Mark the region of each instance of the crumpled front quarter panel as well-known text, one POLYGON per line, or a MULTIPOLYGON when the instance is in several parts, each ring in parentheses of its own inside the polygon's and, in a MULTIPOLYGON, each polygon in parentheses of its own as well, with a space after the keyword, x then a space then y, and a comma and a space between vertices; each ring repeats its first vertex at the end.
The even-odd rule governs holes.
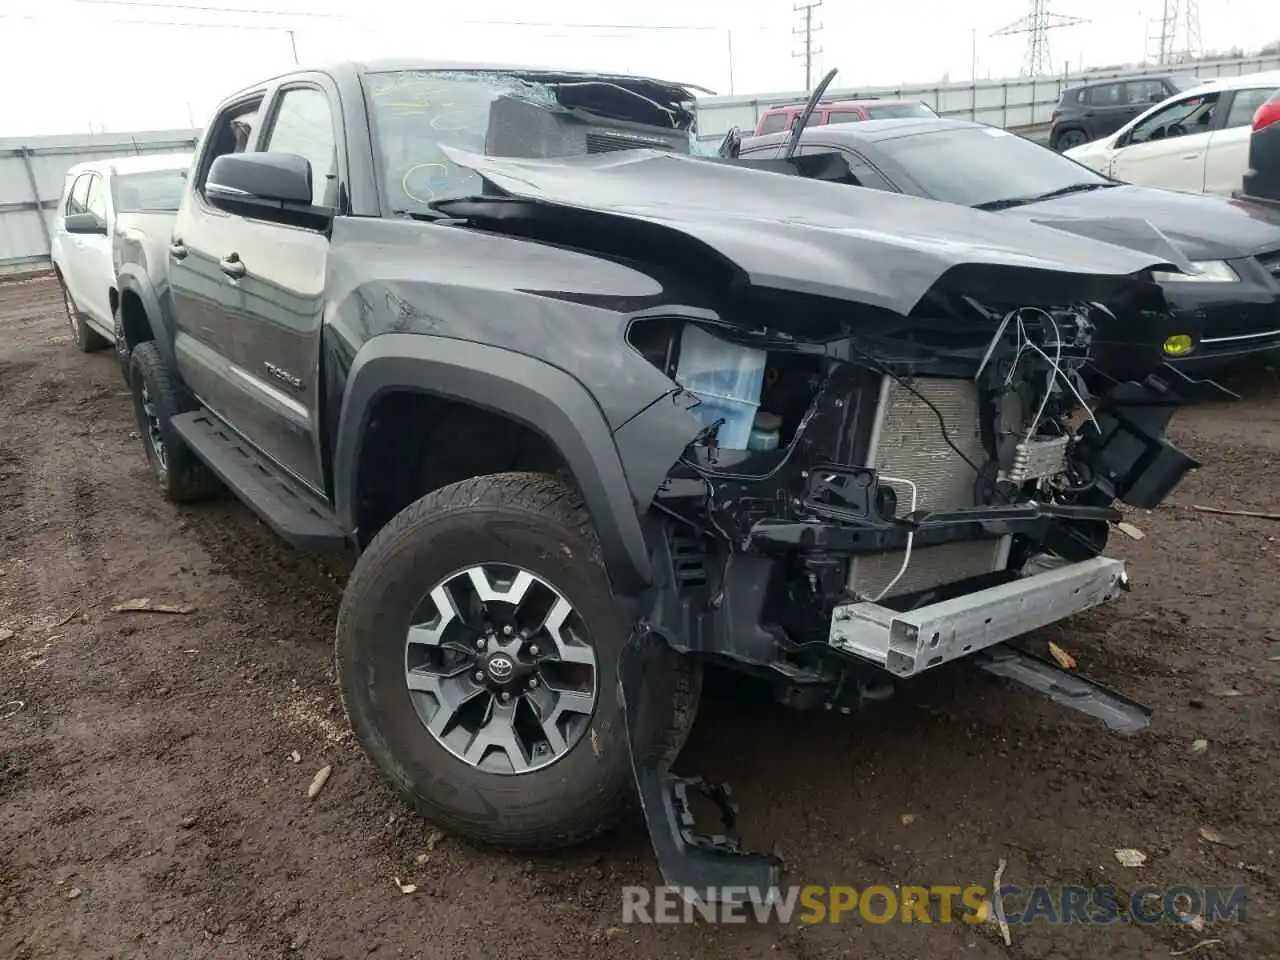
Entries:
POLYGON ((361 345, 383 333, 410 333, 478 342, 542 360, 572 375, 593 395, 612 430, 672 388, 670 382, 625 342, 628 313, 672 302, 674 294, 652 275, 630 266, 575 251, 444 224, 350 218, 335 221, 329 268, 330 299, 326 327, 329 396, 340 402, 347 372, 361 345))

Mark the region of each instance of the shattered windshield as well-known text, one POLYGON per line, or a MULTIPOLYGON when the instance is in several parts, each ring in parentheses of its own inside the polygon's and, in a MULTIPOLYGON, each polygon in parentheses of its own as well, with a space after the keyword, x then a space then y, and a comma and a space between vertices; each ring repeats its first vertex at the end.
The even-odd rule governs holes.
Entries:
POLYGON ((481 194, 480 175, 452 163, 441 149, 442 145, 493 156, 546 158, 649 147, 691 153, 693 106, 674 98, 681 90, 651 81, 545 73, 408 70, 365 74, 364 79, 383 185, 389 208, 399 213, 425 213, 433 202, 481 194))
POLYGON ((1013 200, 1040 197, 1083 185, 1105 186, 1111 181, 1045 147, 993 127, 965 127, 881 140, 876 143, 876 148, 895 162, 933 199, 970 206, 984 206, 1013 200))

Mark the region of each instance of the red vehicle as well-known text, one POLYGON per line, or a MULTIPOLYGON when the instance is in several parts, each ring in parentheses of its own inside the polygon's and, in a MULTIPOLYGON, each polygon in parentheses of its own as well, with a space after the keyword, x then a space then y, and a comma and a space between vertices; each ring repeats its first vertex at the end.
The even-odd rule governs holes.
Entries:
MULTIPOLYGON (((894 119, 937 116, 936 112, 921 102, 904 100, 885 100, 877 98, 862 98, 849 100, 820 102, 809 121, 808 126, 881 119, 894 119)), ((802 102, 769 108, 759 119, 755 134, 759 136, 791 129, 795 121, 804 110, 806 105, 802 102)))
POLYGON ((1280 90, 1277 90, 1270 100, 1259 107, 1253 118, 1249 155, 1249 170, 1244 174, 1242 194, 1245 198, 1280 204, 1280 90))

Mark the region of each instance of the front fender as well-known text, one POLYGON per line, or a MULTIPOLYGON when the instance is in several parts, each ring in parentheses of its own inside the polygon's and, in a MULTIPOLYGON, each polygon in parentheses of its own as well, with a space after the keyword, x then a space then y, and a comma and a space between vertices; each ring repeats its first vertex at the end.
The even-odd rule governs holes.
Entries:
POLYGON ((554 366, 522 354, 467 341, 426 335, 389 333, 372 338, 356 354, 346 383, 334 454, 334 503, 343 528, 355 532, 357 509, 356 471, 371 409, 380 396, 390 391, 411 390, 462 402, 505 416, 539 433, 554 445, 574 476, 595 527, 610 578, 620 595, 634 595, 651 583, 651 569, 633 494, 604 414, 581 382, 554 366))
POLYGON ((149 276, 142 266, 125 262, 117 268, 117 290, 122 298, 126 291, 137 296, 142 305, 148 328, 167 365, 172 369, 177 369, 173 346, 173 334, 167 322, 167 317, 161 305, 159 297, 149 276))

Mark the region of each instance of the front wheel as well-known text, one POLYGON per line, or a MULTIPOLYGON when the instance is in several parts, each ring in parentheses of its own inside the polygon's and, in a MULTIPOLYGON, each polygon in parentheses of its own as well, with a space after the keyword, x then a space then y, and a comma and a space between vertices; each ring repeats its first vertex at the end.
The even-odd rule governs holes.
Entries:
MULTIPOLYGON (((630 630, 616 606, 591 523, 576 493, 557 479, 543 474, 507 473, 466 480, 435 491, 409 506, 381 530, 357 563, 343 597, 336 635, 337 671, 353 732, 371 759, 425 818, 468 840, 515 849, 552 849, 580 843, 612 826, 626 811, 635 794, 626 729, 617 694, 617 662, 630 630)), ((663 647, 665 683, 649 685, 637 710, 642 756, 673 760, 693 722, 702 677, 690 661, 663 647)))

